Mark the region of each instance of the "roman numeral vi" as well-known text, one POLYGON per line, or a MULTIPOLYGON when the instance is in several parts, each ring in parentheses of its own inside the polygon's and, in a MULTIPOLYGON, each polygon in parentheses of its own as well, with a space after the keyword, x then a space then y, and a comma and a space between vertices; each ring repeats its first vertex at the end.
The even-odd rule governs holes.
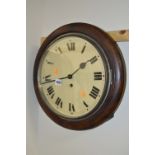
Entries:
POLYGON ((75 108, 73 104, 71 103, 69 103, 69 111, 71 112, 75 112, 75 108))

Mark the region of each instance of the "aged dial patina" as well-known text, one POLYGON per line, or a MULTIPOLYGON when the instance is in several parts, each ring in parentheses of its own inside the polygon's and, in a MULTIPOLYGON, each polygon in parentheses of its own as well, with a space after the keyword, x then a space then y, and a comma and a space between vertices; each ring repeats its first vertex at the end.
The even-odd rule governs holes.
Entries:
POLYGON ((76 130, 82 130, 94 128, 112 118, 119 105, 125 90, 126 76, 126 72, 124 60, 120 50, 116 43, 107 33, 93 25, 82 23, 71 23, 58 28, 47 37, 39 49, 34 66, 33 79, 35 92, 40 105, 46 114, 56 123, 66 128, 76 130))
POLYGON ((39 90, 47 104, 49 108, 50 108, 56 113, 64 117, 73 118, 77 118, 86 115, 94 109, 98 104, 102 96, 106 94, 105 89, 108 82, 106 75, 107 69, 104 61, 100 53, 98 48, 94 46, 91 42, 86 39, 75 34, 71 34, 57 39, 50 44, 46 50, 41 60, 39 68, 38 77, 39 90))

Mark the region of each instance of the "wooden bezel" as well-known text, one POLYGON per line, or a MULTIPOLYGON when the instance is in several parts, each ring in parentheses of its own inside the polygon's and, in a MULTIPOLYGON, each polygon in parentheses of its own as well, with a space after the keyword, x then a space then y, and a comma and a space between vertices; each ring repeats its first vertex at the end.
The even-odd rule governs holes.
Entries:
POLYGON ((125 63, 123 57, 119 48, 116 43, 107 33, 95 26, 89 24, 83 23, 72 23, 63 26, 57 29, 52 33, 48 36, 41 46, 36 57, 33 74, 33 79, 35 92, 40 105, 44 111, 53 121, 62 126, 69 129, 77 130, 81 130, 90 129, 96 127, 101 124, 113 117, 114 113, 118 107, 120 103, 125 90, 126 80, 126 72, 125 63), (108 62, 111 79, 106 97, 99 104, 102 106, 99 106, 91 113, 87 116, 80 119, 64 118, 60 116, 55 113, 50 109, 42 98, 38 87, 38 71, 39 65, 41 58, 49 44, 57 38, 68 33, 74 33, 78 34, 79 33, 89 37, 93 39, 100 47, 104 53, 108 62))

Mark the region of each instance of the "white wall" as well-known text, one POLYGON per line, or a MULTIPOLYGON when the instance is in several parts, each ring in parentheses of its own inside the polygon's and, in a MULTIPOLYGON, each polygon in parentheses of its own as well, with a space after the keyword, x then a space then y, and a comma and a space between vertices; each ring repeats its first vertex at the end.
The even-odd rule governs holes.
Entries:
MULTIPOLYGON (((128 28, 128 0, 60 0, 27 0, 27 155, 80 155, 128 155, 128 112, 128 82, 127 84, 126 91, 121 104, 119 108, 116 112, 114 118, 106 123, 94 129, 85 131, 73 131, 65 129, 57 125, 49 119, 40 107, 35 96, 33 88, 32 76, 33 66, 34 60, 38 49, 40 45, 40 37, 47 35, 60 26, 72 22, 86 22, 97 26, 107 31, 110 30, 115 30, 124 28, 128 28)), ((126 63, 128 72, 128 42, 123 43, 118 43, 123 53, 126 63)))

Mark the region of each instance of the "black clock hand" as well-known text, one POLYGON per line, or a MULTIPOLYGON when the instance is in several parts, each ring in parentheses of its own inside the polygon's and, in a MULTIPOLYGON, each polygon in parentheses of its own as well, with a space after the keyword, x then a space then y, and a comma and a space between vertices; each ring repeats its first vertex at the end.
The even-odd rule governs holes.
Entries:
POLYGON ((72 76, 80 70, 80 66, 79 68, 75 70, 72 74, 68 74, 71 76, 72 76))
POLYGON ((97 59, 95 55, 94 57, 93 57, 85 62, 81 63, 80 65, 80 69, 84 69, 85 68, 87 63, 89 62, 92 63, 97 59))
MULTIPOLYGON (((72 79, 73 75, 79 71, 80 69, 84 69, 85 68, 87 63, 90 62, 91 62, 91 61, 94 57, 90 59, 85 62, 81 63, 80 62, 79 68, 75 70, 72 74, 68 74, 67 76, 59 78, 56 78, 61 80, 64 79, 68 79, 66 78, 71 79, 72 79)), ((55 82, 56 80, 57 79, 53 80, 49 80, 42 83, 40 84, 47 84, 45 83, 55 82)))
POLYGON ((50 80, 46 81, 39 84, 44 84, 54 82, 56 80, 50 80))
POLYGON ((55 79, 55 80, 49 80, 42 83, 40 84, 52 83, 50 82, 55 82, 56 80, 57 79, 63 80, 61 79, 68 79, 66 78, 71 79, 72 79, 73 73, 74 74, 81 68, 79 68, 72 73, 72 74, 68 74, 68 75, 64 77, 58 78, 55 79))
MULTIPOLYGON (((49 80, 42 83, 41 84, 51 83, 56 81, 56 79, 54 80, 49 80)), ((62 79, 60 80, 68 78, 68 76, 64 76, 66 77, 56 78, 58 79, 62 79)))
POLYGON ((85 68, 87 63, 91 61, 92 58, 86 61, 87 62, 80 63, 79 68, 74 71, 73 73, 68 75, 69 77, 69 75, 72 76, 76 73, 81 69, 84 69, 85 68))

